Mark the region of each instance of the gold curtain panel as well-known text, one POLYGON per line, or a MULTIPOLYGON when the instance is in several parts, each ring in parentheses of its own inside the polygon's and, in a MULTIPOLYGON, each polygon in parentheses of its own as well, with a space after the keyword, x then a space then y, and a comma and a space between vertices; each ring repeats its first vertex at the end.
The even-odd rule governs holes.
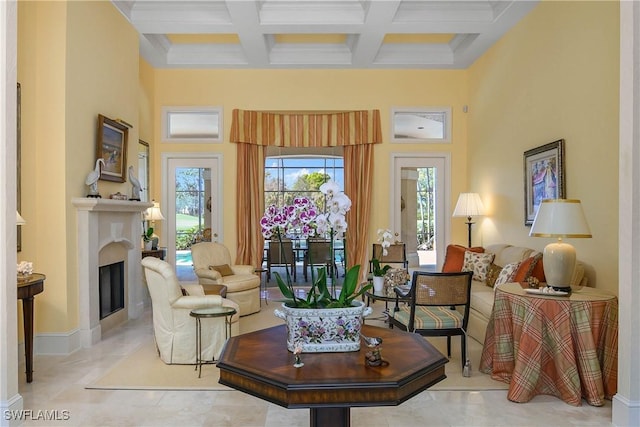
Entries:
POLYGON ((382 143, 382 136, 379 110, 368 110, 331 113, 276 113, 233 109, 230 142, 270 146, 293 147, 320 147, 343 146, 382 143))

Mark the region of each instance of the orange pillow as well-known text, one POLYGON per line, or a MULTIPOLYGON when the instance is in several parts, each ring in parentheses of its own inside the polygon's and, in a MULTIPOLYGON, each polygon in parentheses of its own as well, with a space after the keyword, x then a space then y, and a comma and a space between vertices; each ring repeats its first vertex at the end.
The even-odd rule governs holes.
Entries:
POLYGON ((531 275, 536 278, 542 283, 542 282, 546 282, 546 278, 544 272, 543 261, 542 256, 535 265, 534 267, 531 275))
POLYGON ((539 253, 529 258, 521 262, 521 263, 517 270, 513 280, 515 282, 523 282, 527 280, 532 274, 538 262, 542 258, 542 254, 539 253))
POLYGON ((460 272, 464 264, 464 255, 466 250, 473 252, 480 253, 484 253, 484 248, 478 247, 467 248, 463 246, 451 244, 447 246, 444 264, 443 265, 442 272, 448 273, 449 272, 460 272))

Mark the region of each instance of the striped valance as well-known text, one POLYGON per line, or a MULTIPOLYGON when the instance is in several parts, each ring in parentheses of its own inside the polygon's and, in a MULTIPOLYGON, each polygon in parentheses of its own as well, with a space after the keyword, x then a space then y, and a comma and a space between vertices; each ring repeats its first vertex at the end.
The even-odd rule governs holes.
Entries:
POLYGON ((340 146, 382 143, 382 136, 379 110, 371 110, 330 113, 276 113, 233 109, 230 142, 253 144, 267 146, 296 147, 317 147, 340 146))

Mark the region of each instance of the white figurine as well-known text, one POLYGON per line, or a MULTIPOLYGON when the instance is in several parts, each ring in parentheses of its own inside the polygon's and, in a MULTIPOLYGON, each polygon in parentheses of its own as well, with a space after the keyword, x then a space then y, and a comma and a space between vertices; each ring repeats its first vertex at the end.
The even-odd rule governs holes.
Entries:
POLYGON ((140 198, 141 184, 137 178, 134 174, 134 168, 133 166, 129 166, 128 171, 129 180, 130 180, 132 187, 132 194, 130 199, 128 200, 135 200, 140 201, 140 198))
POLYGON ((98 158, 96 161, 94 170, 89 173, 86 178, 85 183, 90 189, 89 193, 87 197, 101 198, 98 192, 97 184, 100 177, 101 171, 100 164, 105 165, 103 158, 98 158))

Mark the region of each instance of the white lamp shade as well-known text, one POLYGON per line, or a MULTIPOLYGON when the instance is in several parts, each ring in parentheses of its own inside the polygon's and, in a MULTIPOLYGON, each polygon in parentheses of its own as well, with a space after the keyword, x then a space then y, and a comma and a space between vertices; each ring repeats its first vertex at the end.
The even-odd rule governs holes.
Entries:
POLYGON ((560 240, 565 237, 574 238, 588 238, 592 236, 579 200, 571 199, 544 199, 539 207, 530 232, 530 236, 539 237, 551 237, 558 238, 557 242, 551 243, 545 247, 543 254, 543 267, 547 284, 557 289, 568 290, 570 286, 576 262, 576 252, 573 246, 560 240))
POLYGON ((592 236, 583 211, 580 200, 572 199, 544 199, 540 205, 537 212, 529 235, 534 237, 587 238, 591 238, 592 236))
POLYGON ((484 206, 480 197, 478 193, 460 193, 456 206, 454 210, 453 217, 464 217, 483 216, 485 211, 484 206))
POLYGON ((150 221, 163 220, 165 219, 159 207, 159 203, 154 201, 153 202, 153 207, 148 208, 145 213, 145 219, 150 221))
POLYGON ((26 224, 26 222, 16 210, 16 224, 18 225, 22 225, 26 224))

